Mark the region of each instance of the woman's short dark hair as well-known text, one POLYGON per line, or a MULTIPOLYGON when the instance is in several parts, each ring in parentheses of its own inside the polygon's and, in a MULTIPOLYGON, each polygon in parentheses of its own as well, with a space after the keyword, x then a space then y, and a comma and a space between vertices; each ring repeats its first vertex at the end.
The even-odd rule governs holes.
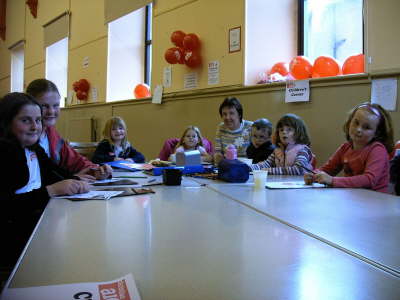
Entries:
POLYGON ((31 95, 23 93, 14 92, 5 95, 0 101, 0 137, 8 139, 14 139, 14 135, 12 134, 11 125, 14 118, 20 111, 24 106, 29 105, 37 105, 40 109, 42 114, 41 106, 39 104, 31 95))
POLYGON ((243 109, 241 104, 239 100, 235 97, 228 97, 224 99, 219 108, 219 113, 222 118, 222 112, 223 108, 227 107, 230 108, 235 108, 238 113, 240 120, 241 123, 242 121, 243 113, 243 109))
POLYGON ((42 78, 41 79, 37 79, 32 81, 28 86, 26 90, 26 93, 34 97, 35 98, 39 97, 45 93, 48 92, 55 92, 59 94, 59 92, 57 86, 52 82, 46 79, 42 78))
POLYGON ((285 114, 278 122, 276 126, 274 140, 276 144, 280 144, 281 142, 279 135, 279 129, 284 127, 285 126, 292 127, 295 131, 295 143, 298 144, 304 144, 308 146, 312 145, 311 144, 310 137, 309 137, 307 128, 303 120, 298 116, 294 114, 288 113, 290 114, 285 114))

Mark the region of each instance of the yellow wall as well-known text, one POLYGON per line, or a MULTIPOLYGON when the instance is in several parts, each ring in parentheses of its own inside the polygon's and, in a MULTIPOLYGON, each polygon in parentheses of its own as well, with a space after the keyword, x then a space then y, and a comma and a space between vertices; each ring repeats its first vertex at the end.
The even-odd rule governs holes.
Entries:
MULTIPOLYGON (((162 69, 168 65, 164 59, 164 51, 171 46, 170 35, 175 29, 198 34, 202 42, 202 53, 204 64, 198 71, 199 87, 195 90, 183 91, 183 75, 192 70, 182 65, 172 65, 172 86, 165 89, 163 105, 151 104, 149 100, 133 100, 117 103, 77 105, 64 109, 58 125, 59 130, 68 138, 68 121, 93 117, 97 120, 96 130, 98 140, 105 122, 111 115, 119 115, 126 119, 129 131, 129 140, 150 159, 156 157, 165 138, 181 135, 183 128, 189 124, 198 125, 206 137, 213 139, 216 126, 219 121, 218 106, 226 96, 237 95, 242 102, 245 110, 245 118, 252 120, 267 116, 274 124, 283 113, 292 112, 302 116, 310 128, 314 149, 320 163, 343 141, 341 126, 347 111, 356 104, 370 97, 370 78, 376 75, 399 76, 400 72, 400 40, 397 33, 400 21, 396 14, 400 9, 398 0, 366 0, 365 54, 372 57, 372 62, 368 65, 369 75, 323 80, 311 80, 311 103, 284 104, 284 84, 275 84, 244 87, 244 51, 228 54, 228 28, 242 26, 242 47, 245 40, 245 0, 157 0, 153 10, 153 29, 152 86, 162 83, 162 69), (220 85, 214 86, 207 85, 207 61, 220 60, 220 85)), ((99 101, 105 101, 107 65, 107 28, 103 19, 103 1, 95 0, 39 0, 38 19, 33 18, 23 0, 9 0, 7 8, 7 40, 0 42, 0 95, 7 93, 10 87, 10 62, 9 45, 21 39, 21 33, 26 41, 25 54, 25 85, 35 78, 44 77, 45 68, 42 25, 66 11, 71 11, 68 87, 79 78, 87 78, 93 87, 97 87, 99 101), (82 68, 82 59, 89 57, 89 67, 82 68)), ((400 125, 400 119, 397 111, 392 113, 396 130, 400 125)), ((295 43, 296 34, 292 32, 289 43, 295 43)), ((284 0, 282 5, 293 5, 293 0, 284 0)), ((273 12, 267 20, 274 25, 273 12)), ((397 130, 396 139, 400 138, 397 130)))
POLYGON ((196 69, 191 69, 184 65, 176 64, 172 65, 172 86, 165 89, 165 92, 174 92, 183 90, 183 82, 184 74, 194 72, 198 72, 198 88, 201 89, 213 87, 235 85, 242 84, 243 80, 243 51, 230 54, 228 50, 228 36, 229 28, 241 26, 243 30, 244 20, 244 1, 219 0, 173 1, 162 0, 156 2, 154 11, 153 34, 153 54, 152 87, 162 83, 163 68, 170 65, 164 60, 164 53, 168 48, 175 47, 170 40, 171 33, 177 30, 181 30, 187 33, 194 33, 198 35, 202 44, 201 53, 203 60, 203 67, 196 69), (220 84, 209 86, 208 83, 207 62, 216 60, 220 62, 220 84))

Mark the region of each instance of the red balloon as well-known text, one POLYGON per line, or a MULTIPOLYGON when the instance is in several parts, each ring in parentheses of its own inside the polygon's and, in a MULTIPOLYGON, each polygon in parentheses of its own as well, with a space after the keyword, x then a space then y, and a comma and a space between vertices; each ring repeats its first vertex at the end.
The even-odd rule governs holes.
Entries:
POLYGON ((185 36, 183 40, 183 46, 185 50, 198 50, 200 47, 200 41, 197 35, 193 33, 190 33, 185 36))
POLYGON ((79 89, 79 82, 77 81, 75 81, 72 86, 73 86, 73 89, 76 93, 79 89))
POLYGON ((80 100, 87 100, 88 98, 88 93, 84 91, 80 90, 79 89, 76 93, 77 98, 80 100))
POLYGON ((164 56, 167 62, 171 64, 177 64, 175 63, 183 64, 184 62, 184 51, 182 48, 176 47, 171 48, 167 49, 164 56))
POLYGON ((308 59, 304 56, 296 56, 295 58, 291 60, 289 67, 290 73, 295 79, 306 79, 311 77, 312 71, 312 66, 308 59))
POLYGON ((137 84, 134 90, 134 95, 136 99, 148 97, 152 96, 151 95, 150 89, 148 85, 146 84, 137 84))
POLYGON ((271 69, 268 73, 268 75, 275 74, 273 73, 278 73, 283 76, 287 76, 289 72, 288 69, 288 64, 283 62, 278 62, 273 65, 271 69))
POLYGON ((90 86, 89 82, 85 79, 80 79, 78 82, 78 88, 80 91, 87 92, 89 91, 90 86))
POLYGON ((341 68, 339 64, 334 58, 326 56, 320 56, 314 61, 312 77, 315 78, 324 77, 335 76, 340 75, 341 71, 341 68))
POLYGON ((202 60, 201 56, 198 52, 194 51, 189 51, 185 52, 185 64, 190 68, 196 68, 202 64, 202 60))
POLYGON ((364 63, 365 57, 364 59, 364 54, 357 54, 359 55, 354 55, 347 58, 343 64, 342 68, 342 72, 344 75, 347 74, 351 74, 364 73, 365 71, 365 67, 364 63))
POLYGON ((177 30, 179 31, 174 31, 171 35, 170 39, 173 44, 179 47, 183 47, 183 40, 186 35, 183 31, 177 30))

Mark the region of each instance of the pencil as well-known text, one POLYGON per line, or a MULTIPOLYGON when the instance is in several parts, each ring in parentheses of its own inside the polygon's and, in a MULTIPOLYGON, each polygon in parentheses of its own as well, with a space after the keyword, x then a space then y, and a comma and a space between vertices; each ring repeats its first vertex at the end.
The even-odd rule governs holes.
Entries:
POLYGON ((115 178, 149 178, 146 176, 112 176, 115 178))
POLYGON ((300 165, 300 167, 309 172, 313 174, 317 174, 317 173, 310 169, 302 165, 300 165))

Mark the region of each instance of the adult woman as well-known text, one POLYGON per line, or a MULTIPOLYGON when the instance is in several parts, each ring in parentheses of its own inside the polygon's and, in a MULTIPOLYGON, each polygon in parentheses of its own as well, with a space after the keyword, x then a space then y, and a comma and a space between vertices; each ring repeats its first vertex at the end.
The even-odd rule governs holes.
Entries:
POLYGON ((252 121, 243 120, 243 108, 238 99, 234 97, 227 97, 222 103, 219 108, 219 113, 223 122, 218 125, 216 133, 214 161, 217 163, 223 158, 226 147, 231 144, 236 147, 238 156, 246 157, 246 150, 250 143, 250 137, 252 121))

